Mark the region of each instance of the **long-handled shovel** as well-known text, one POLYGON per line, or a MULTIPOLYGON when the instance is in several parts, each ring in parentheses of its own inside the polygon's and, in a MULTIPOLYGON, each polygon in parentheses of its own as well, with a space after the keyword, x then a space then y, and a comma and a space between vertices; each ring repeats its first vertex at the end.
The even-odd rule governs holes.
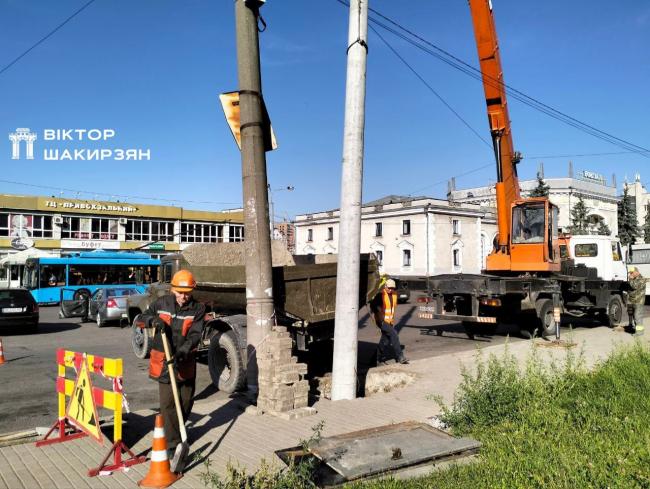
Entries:
POLYGON ((181 437, 181 443, 177 445, 170 467, 173 472, 182 472, 185 466, 187 457, 189 453, 189 445, 187 441, 187 434, 183 417, 179 396, 174 369, 170 353, 168 341, 164 329, 161 332, 165 356, 167 362, 169 375, 175 404, 178 420, 181 437))

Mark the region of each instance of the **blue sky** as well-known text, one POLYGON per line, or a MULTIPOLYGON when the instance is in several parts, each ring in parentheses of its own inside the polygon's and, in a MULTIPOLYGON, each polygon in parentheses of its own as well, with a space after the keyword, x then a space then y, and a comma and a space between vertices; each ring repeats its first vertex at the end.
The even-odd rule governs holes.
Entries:
MULTIPOLYGON (((25 126, 39 132, 46 128, 114 128, 118 135, 106 146, 151 148, 151 162, 44 161, 37 142, 35 160, 12 161, 8 138, 0 155, 3 170, 0 193, 60 194, 60 188, 82 191, 81 198, 94 198, 94 192, 174 199, 187 208, 218 209, 238 206, 241 201, 240 157, 218 103, 218 93, 237 89, 233 1, 98 0, 0 76, 0 134, 25 126), (49 189, 12 184, 7 181, 57 188, 49 189)), ((650 148, 650 96, 650 3, 641 0, 493 1, 506 83, 523 92, 582 121, 642 147, 650 148)), ((274 189, 294 185, 295 191, 274 191, 275 215, 281 217, 339 207, 348 9, 335 1, 268 0, 261 11, 269 27, 260 35, 264 95, 280 148, 267 154, 269 181, 274 189)), ((483 166, 488 167, 456 179, 458 188, 488 184, 496 178, 491 149, 466 127, 403 65, 375 34, 370 31, 367 81, 364 202, 389 194, 445 196, 447 179, 483 166)), ((623 179, 640 172, 644 180, 650 178, 650 159, 636 154, 553 157, 591 153, 616 153, 624 150, 583 133, 511 99, 509 103, 515 147, 527 157, 520 165, 520 177, 533 178, 541 160, 547 177, 566 175, 569 159, 576 167, 623 179)), ((372 0, 369 6, 472 65, 478 66, 468 4, 465 0, 409 1, 372 0)), ((482 84, 382 30, 378 31, 481 136, 489 140, 482 84)), ((0 0, 0 68, 6 65, 85 3, 78 0, 0 0)), ((65 190, 63 196, 74 197, 77 193, 65 190)), ((100 145, 74 143, 92 149, 100 145)), ((142 198, 130 202, 156 203, 142 198)))

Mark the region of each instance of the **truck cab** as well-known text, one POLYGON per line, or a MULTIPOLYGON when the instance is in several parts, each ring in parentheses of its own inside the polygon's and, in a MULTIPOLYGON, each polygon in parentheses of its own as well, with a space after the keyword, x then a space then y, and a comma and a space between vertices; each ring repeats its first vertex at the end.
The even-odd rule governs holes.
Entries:
POLYGON ((574 235, 572 236, 564 236, 561 240, 561 256, 565 259, 572 259, 575 266, 583 266, 596 269, 598 278, 605 281, 627 281, 627 270, 619 239, 610 236, 592 235, 574 235))

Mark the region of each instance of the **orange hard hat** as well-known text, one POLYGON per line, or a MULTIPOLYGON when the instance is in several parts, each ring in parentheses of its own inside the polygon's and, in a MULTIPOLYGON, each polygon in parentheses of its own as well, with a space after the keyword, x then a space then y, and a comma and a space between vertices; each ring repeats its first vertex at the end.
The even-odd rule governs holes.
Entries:
POLYGON ((193 275, 190 271, 186 270, 180 270, 175 273, 171 281, 172 289, 178 292, 189 292, 193 290, 196 286, 196 282, 193 275))

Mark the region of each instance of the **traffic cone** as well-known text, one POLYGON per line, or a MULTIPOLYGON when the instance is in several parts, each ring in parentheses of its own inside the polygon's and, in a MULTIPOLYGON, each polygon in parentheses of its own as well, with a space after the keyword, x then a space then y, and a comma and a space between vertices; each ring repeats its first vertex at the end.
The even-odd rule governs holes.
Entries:
POLYGON ((0 337, 0 365, 7 363, 5 361, 3 349, 2 343, 2 339, 0 337))
POLYGON ((160 489, 166 488, 179 479, 183 475, 176 474, 171 471, 167 451, 167 444, 165 436, 163 418, 161 414, 157 414, 155 421, 155 425, 152 450, 151 455, 151 462, 149 471, 145 478, 137 482, 140 487, 160 489))

